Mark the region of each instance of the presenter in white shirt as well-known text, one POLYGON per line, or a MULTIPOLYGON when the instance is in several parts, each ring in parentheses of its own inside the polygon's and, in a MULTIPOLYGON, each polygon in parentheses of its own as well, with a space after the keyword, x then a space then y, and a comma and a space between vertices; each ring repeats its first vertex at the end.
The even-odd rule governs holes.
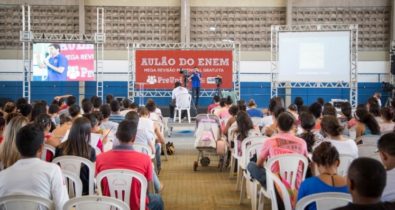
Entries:
POLYGON ((175 84, 175 88, 172 91, 172 100, 170 104, 169 103, 170 114, 170 118, 172 122, 174 117, 174 112, 176 104, 176 100, 177 96, 181 94, 188 93, 188 90, 186 88, 181 86, 181 82, 177 81, 175 84))
POLYGON ((43 161, 39 159, 44 147, 44 133, 40 128, 33 124, 29 124, 21 128, 18 132, 16 138, 16 146, 21 155, 21 159, 5 170, 0 172, 0 197, 17 194, 38 196, 52 200, 54 202, 56 210, 61 210, 65 202, 69 199, 67 189, 60 167, 56 164, 43 161))

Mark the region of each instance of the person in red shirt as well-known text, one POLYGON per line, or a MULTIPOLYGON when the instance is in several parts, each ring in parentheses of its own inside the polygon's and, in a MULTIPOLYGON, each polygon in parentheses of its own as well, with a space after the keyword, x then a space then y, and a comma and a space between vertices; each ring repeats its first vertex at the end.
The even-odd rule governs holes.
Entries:
POLYGON ((211 114, 212 109, 214 109, 214 108, 219 106, 220 98, 218 95, 216 95, 213 97, 213 101, 214 103, 209 105, 208 108, 208 109, 207 113, 210 114, 211 114))
MULTIPOLYGON (((105 170, 114 169, 127 169, 135 171, 142 174, 147 180, 150 186, 152 186, 152 169, 152 163, 148 155, 133 150, 133 143, 135 139, 137 131, 137 122, 125 120, 120 122, 116 135, 120 143, 111 150, 103 153, 96 157, 96 175, 105 170)), ((134 180, 131 187, 132 191, 130 195, 130 209, 139 209, 140 207, 139 203, 140 199, 140 184, 134 180)), ((147 206, 146 209, 153 210, 164 210, 163 202, 160 196, 156 194, 151 194, 147 192, 148 194, 146 202, 147 206)), ((110 195, 108 186, 103 181, 103 195, 109 196, 110 195)), ((152 189, 149 186, 148 189, 152 189)))

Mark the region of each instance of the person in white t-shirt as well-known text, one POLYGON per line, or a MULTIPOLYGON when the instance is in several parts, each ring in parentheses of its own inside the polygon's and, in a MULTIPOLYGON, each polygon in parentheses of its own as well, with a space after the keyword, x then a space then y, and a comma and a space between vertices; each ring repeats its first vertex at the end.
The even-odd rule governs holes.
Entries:
POLYGON ((385 168, 387 171, 387 180, 386 185, 382 194, 381 200, 384 201, 389 201, 394 202, 395 200, 395 140, 394 142, 395 137, 395 133, 389 133, 380 137, 378 141, 378 148, 383 165, 384 164, 385 168))
POLYGON ((188 90, 184 87, 181 86, 181 82, 177 81, 175 84, 175 88, 172 91, 172 100, 170 104, 169 103, 170 115, 170 119, 173 119, 174 117, 174 112, 176 104, 176 99, 178 95, 188 93, 188 90))
POLYGON ((29 124, 19 130, 16 136, 16 146, 21 155, 21 159, 17 161, 14 165, 0 172, 0 197, 19 194, 26 195, 32 195, 50 199, 54 202, 56 210, 61 210, 65 202, 69 199, 65 181, 62 174, 60 167, 56 164, 43 161, 38 158, 43 151, 44 141, 44 133, 40 128, 33 124, 29 124))
POLYGON ((321 130, 325 133, 327 137, 323 140, 326 141, 331 142, 333 146, 335 146, 341 156, 343 154, 347 155, 350 155, 355 158, 358 158, 358 148, 354 140, 352 139, 345 138, 342 134, 343 128, 340 124, 338 119, 334 116, 326 115, 322 118, 321 123, 321 130))

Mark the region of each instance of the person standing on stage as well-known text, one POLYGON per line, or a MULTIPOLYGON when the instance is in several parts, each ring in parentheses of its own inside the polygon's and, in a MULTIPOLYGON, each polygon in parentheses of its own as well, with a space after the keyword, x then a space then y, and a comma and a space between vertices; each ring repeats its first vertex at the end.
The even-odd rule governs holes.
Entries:
POLYGON ((49 52, 49 55, 45 58, 44 63, 47 67, 48 71, 48 76, 47 80, 50 81, 67 81, 68 60, 67 59, 64 55, 60 53, 60 45, 58 44, 50 44, 48 48, 49 52))
POLYGON ((191 76, 187 79, 192 80, 192 100, 195 100, 195 106, 198 106, 198 102, 200 93, 200 89, 201 83, 200 84, 201 77, 201 73, 200 73, 198 68, 196 67, 194 67, 193 74, 192 72, 191 76))

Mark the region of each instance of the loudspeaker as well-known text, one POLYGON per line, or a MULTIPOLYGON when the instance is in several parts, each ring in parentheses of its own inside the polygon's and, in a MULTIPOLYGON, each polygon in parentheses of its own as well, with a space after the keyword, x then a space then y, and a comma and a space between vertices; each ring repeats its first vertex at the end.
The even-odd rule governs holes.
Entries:
POLYGON ((394 75, 395 75, 395 53, 394 51, 392 55, 391 53, 390 60, 391 74, 394 75))

